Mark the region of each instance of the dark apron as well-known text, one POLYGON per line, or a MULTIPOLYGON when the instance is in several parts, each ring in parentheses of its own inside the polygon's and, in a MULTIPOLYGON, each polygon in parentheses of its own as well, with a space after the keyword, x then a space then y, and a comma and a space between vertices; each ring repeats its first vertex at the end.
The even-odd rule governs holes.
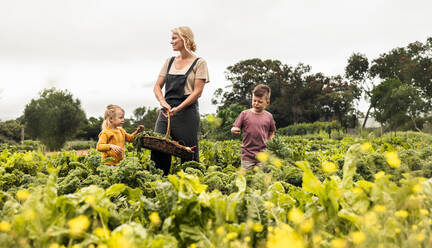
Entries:
MULTIPOLYGON (((197 148, 194 152, 194 160, 199 162, 198 141, 199 124, 200 120, 197 100, 195 102, 181 110, 171 117, 170 124, 170 132, 172 139, 183 145, 191 147, 192 146, 197 146, 197 148)), ((172 57, 169 63, 165 79, 165 99, 171 107, 177 107, 189 96, 184 94, 184 89, 188 76, 197 62, 199 58, 194 61, 188 70, 184 75, 177 75, 169 74, 169 71, 174 61, 174 57, 172 57)), ((156 167, 162 169, 165 175, 169 173, 171 162, 171 155, 166 153, 151 150, 151 158, 155 163, 156 167)), ((160 114, 159 114, 154 131, 165 135, 167 127, 167 118, 160 114)), ((185 162, 182 158, 182 163, 185 162)))

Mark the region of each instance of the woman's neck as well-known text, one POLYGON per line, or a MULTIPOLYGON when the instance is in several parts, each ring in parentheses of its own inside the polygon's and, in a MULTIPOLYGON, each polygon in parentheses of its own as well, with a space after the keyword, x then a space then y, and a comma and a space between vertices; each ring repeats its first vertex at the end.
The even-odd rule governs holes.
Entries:
POLYGON ((195 56, 189 52, 184 48, 183 49, 178 52, 180 52, 179 57, 180 59, 184 60, 189 59, 195 56))

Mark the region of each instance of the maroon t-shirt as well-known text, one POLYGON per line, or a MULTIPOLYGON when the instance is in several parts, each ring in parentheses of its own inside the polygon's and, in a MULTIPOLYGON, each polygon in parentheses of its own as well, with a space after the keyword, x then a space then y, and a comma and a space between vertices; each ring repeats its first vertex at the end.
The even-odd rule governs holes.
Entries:
POLYGON ((255 113, 252 109, 248 109, 241 112, 240 114, 232 126, 239 128, 243 130, 243 136, 241 149, 242 153, 242 160, 254 162, 258 162, 259 161, 255 158, 256 154, 260 152, 266 148, 265 142, 269 139, 269 134, 276 129, 272 114, 264 110, 263 112, 259 113, 255 113))

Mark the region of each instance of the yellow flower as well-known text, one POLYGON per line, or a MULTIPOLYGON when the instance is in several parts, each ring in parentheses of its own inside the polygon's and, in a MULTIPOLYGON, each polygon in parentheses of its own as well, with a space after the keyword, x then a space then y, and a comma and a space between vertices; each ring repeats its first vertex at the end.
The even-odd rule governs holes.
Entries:
POLYGON ((86 216, 82 215, 68 221, 68 224, 70 228, 69 230, 70 234, 74 235, 78 235, 80 234, 88 228, 90 224, 90 222, 86 216))
POLYGON ((385 172, 384 171, 380 171, 374 175, 376 180, 383 178, 385 176, 385 172))
POLYGON ((331 241, 331 243, 332 247, 335 248, 343 248, 347 247, 347 241, 341 238, 337 238, 331 241))
POLYGON ((90 205, 95 205, 96 203, 96 197, 94 196, 89 196, 85 198, 85 202, 90 205))
POLYGON ((362 144, 360 149, 361 149, 362 152, 366 152, 372 149, 372 146, 370 142, 366 142, 362 144))
POLYGON ((161 222, 158 212, 152 212, 149 217, 150 220, 152 224, 157 226, 157 224, 158 226, 161 222))
POLYGON ((338 169, 338 167, 334 162, 326 161, 322 164, 322 167, 321 165, 323 171, 329 174, 331 174, 337 171, 338 169))
POLYGON ((225 228, 222 226, 221 226, 216 229, 216 233, 219 235, 221 235, 225 232, 225 228))
POLYGON ((123 248, 129 248, 134 247, 133 243, 127 238, 120 233, 114 233, 110 238, 108 242, 108 247, 123 248))
POLYGON ((321 235, 314 235, 312 238, 313 243, 316 244, 320 244, 322 240, 322 239, 321 235))
POLYGON ((244 239, 245 242, 247 243, 251 241, 251 238, 248 236, 247 235, 244 239))
POLYGON ((10 223, 5 221, 1 221, 0 224, 0 231, 6 232, 10 231, 11 227, 10 223))
POLYGON ((352 240, 354 244, 359 244, 363 243, 366 239, 366 235, 362 232, 358 231, 351 233, 352 240))
POLYGON ((401 229, 399 228, 395 228, 395 233, 397 233, 397 234, 401 232, 401 229))
POLYGON ((236 237, 237 239, 238 234, 234 232, 231 232, 226 235, 226 239, 231 240, 235 239, 236 237))
POLYGON ((420 242, 424 241, 425 237, 426 236, 422 233, 420 233, 416 235, 416 240, 420 242))
POLYGON ((60 245, 57 243, 51 243, 53 244, 49 245, 49 248, 60 248, 60 245))
POLYGON ((191 248, 196 248, 198 246, 194 243, 189 246, 191 248))
POLYGON ((304 219, 304 215, 302 211, 301 210, 294 207, 289 211, 288 215, 288 219, 296 224, 300 224, 304 219))
POLYGON ((254 223, 252 227, 252 229, 256 232, 262 232, 263 230, 263 225, 259 223, 254 223))
POLYGON ((360 187, 353 187, 352 191, 356 194, 361 194, 363 191, 364 190, 360 187))
POLYGON ((273 232, 269 233, 268 237, 267 238, 266 247, 277 248, 288 248, 286 247, 295 248, 301 248, 305 247, 305 245, 303 241, 302 236, 298 235, 291 227, 285 224, 274 228, 273 232))
POLYGON ((309 218, 307 219, 301 223, 301 224, 300 228, 303 233, 308 233, 312 230, 313 226, 314 222, 313 224, 313 219, 309 218))
POLYGON ((270 209, 274 207, 275 206, 274 203, 273 203, 269 201, 265 201, 264 204, 264 205, 266 209, 270 209))
POLYGON ((421 184, 418 184, 414 185, 412 189, 413 193, 420 193, 422 190, 422 185, 421 184))
POLYGON ((394 152, 387 152, 384 154, 387 162, 390 166, 397 168, 400 167, 401 161, 398 156, 397 152, 393 151, 394 152))
POLYGON ((260 162, 266 162, 268 160, 269 156, 270 155, 266 152, 261 152, 257 154, 256 157, 260 162))
POLYGON ((283 165, 281 160, 277 158, 273 160, 273 165, 278 168, 281 168, 282 166, 283 165))
POLYGON ((100 244, 96 247, 99 248, 108 248, 108 246, 104 244, 100 244))
POLYGON ((400 211, 396 211, 395 214, 396 217, 405 218, 408 216, 408 212, 404 210, 398 210, 400 211))
POLYGON ((425 209, 421 209, 419 210, 422 215, 428 215, 429 213, 429 211, 425 209))
POLYGON ((416 225, 412 225, 411 229, 412 227, 412 230, 417 230, 418 228, 418 226, 416 225))
POLYGON ((103 228, 100 227, 96 228, 93 232, 97 237, 101 238, 108 237, 110 234, 110 230, 106 228, 103 228))
POLYGON ((26 190, 18 190, 16 194, 17 198, 21 201, 23 201, 27 199, 30 195, 30 192, 26 190))
POLYGON ((382 205, 375 205, 373 209, 374 209, 375 212, 381 213, 385 211, 386 211, 386 206, 382 205))

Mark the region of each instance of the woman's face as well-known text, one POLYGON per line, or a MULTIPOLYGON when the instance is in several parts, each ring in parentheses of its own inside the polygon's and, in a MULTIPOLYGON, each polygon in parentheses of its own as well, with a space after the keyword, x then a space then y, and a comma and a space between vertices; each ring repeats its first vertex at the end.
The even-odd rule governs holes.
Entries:
POLYGON ((172 35, 170 44, 172 45, 174 51, 179 51, 183 49, 184 47, 184 43, 180 36, 177 34, 173 33, 172 35))

